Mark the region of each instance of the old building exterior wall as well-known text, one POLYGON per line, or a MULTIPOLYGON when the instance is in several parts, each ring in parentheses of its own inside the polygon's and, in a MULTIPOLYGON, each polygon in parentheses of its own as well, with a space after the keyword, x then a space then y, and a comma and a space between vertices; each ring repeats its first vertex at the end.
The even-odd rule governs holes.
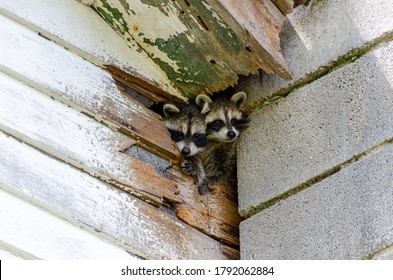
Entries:
POLYGON ((238 175, 239 211, 245 219, 240 226, 241 259, 342 259, 391 258, 393 239, 393 31, 393 2, 386 0, 371 1, 339 0, 314 0, 307 6, 298 7, 289 17, 281 37, 284 56, 293 73, 294 79, 287 82, 278 77, 261 73, 259 77, 245 78, 237 87, 249 94, 247 107, 252 113, 250 127, 240 141, 238 149, 238 175))

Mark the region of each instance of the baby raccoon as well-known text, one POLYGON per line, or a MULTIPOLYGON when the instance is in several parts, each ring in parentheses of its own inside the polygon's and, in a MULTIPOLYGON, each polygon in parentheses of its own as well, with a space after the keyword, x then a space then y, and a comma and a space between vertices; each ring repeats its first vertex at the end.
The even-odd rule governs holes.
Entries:
POLYGON ((210 104, 210 109, 205 118, 207 140, 208 138, 207 148, 201 154, 201 159, 205 174, 207 178, 208 184, 221 183, 236 181, 236 141, 242 130, 247 127, 249 122, 247 113, 241 110, 246 100, 246 93, 242 92, 238 92, 229 99, 221 97, 213 101, 207 96, 202 99, 198 99, 197 102, 201 100, 210 104))
POLYGON ((164 116, 164 122, 171 136, 171 138, 176 144, 179 150, 185 159, 181 164, 182 171, 189 175, 193 176, 197 185, 199 193, 208 193, 206 176, 203 169, 200 157, 200 153, 205 149, 207 144, 205 118, 206 113, 210 110, 209 103, 202 100, 206 98, 203 96, 198 96, 196 100, 197 104, 165 104, 163 108, 164 116))

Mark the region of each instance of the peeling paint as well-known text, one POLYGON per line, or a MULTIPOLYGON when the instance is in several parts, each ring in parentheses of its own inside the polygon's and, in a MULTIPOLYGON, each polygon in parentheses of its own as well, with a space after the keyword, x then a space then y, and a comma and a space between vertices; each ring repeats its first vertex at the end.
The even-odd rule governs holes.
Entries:
MULTIPOLYGON (((173 2, 164 1, 166 9, 166 13, 163 13, 163 9, 161 9, 151 4, 129 5, 134 13, 135 11, 136 17, 130 16, 130 20, 143 28, 142 32, 144 32, 145 37, 151 40, 159 39, 168 40, 177 35, 188 31, 188 28, 184 24, 178 17, 178 8, 175 7, 173 2)), ((147 3, 156 1, 140 1, 147 3)))
POLYGON ((206 1, 195 1, 191 2, 179 1, 173 1, 141 0, 137 1, 123 0, 101 0, 95 2, 94 7, 115 30, 135 49, 135 44, 149 55, 152 60, 166 73, 169 79, 189 98, 199 93, 209 93, 223 90, 237 83, 239 73, 245 75, 255 72, 260 67, 254 54, 247 51, 237 36, 225 23, 206 1))

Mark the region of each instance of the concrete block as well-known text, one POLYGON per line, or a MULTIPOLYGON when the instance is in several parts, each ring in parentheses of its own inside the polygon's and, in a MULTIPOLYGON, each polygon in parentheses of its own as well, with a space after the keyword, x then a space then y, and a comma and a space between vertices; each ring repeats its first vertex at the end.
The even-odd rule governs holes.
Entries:
POLYGON ((386 144, 385 146, 364 158, 352 164, 317 184, 273 206, 242 222, 240 228, 241 259, 360 259, 372 256, 375 253, 393 244, 393 144, 386 144))
POLYGON ((379 38, 389 34, 393 35, 393 1, 389 0, 340 0, 313 0, 309 6, 299 6, 290 14, 284 28, 281 33, 281 44, 286 62, 293 73, 293 80, 286 81, 276 75, 261 74, 260 77, 245 78, 239 85, 239 89, 250 92, 247 104, 251 104, 280 90, 315 71, 321 67, 325 66, 354 49, 360 48, 379 38))
POLYGON ((243 134, 238 145, 238 184, 240 213, 245 217, 257 206, 306 182, 314 177, 325 173, 344 162, 386 140, 393 138, 393 59, 393 42, 384 45, 353 62, 295 91, 285 98, 252 114, 250 126, 243 134))

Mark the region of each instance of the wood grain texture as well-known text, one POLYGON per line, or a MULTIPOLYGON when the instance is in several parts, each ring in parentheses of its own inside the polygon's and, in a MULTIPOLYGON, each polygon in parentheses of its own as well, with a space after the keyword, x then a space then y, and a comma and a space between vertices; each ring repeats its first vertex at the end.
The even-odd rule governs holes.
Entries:
MULTIPOLYGON (((225 259, 238 257, 237 251, 221 244, 195 229, 180 221, 177 218, 139 200, 63 162, 60 162, 49 156, 0 132, 0 167, 0 185, 8 191, 22 195, 28 200, 74 224, 88 226, 97 236, 108 235, 112 243, 120 245, 126 250, 143 258, 154 259, 225 259)), ((41 213, 36 219, 41 218, 41 213)))
POLYGON ((180 0, 176 1, 108 0, 99 0, 94 2, 93 6, 102 17, 111 25, 113 29, 131 45, 135 42, 167 73, 168 77, 186 96, 191 97, 201 93, 213 93, 237 84, 238 75, 256 74, 261 68, 270 73, 276 73, 286 78, 291 77, 281 54, 279 46, 276 41, 281 27, 276 24, 277 16, 280 21, 283 14, 270 11, 274 5, 268 0, 259 5, 256 1, 233 1, 227 4, 235 10, 240 10, 240 16, 227 7, 223 7, 219 1, 180 0), (259 40, 263 37, 258 33, 260 28, 268 29, 262 35, 268 35, 267 39, 259 40), (257 9, 257 13, 252 13, 253 9, 257 9), (246 26, 249 22, 253 28, 246 26), (251 17, 244 17, 245 13, 251 17), (250 34, 252 41, 250 45, 250 34))
POLYGON ((107 121, 110 126, 115 127, 135 139, 137 144, 173 162, 178 162, 180 157, 179 152, 171 140, 160 116, 148 109, 132 98, 122 94, 109 74, 98 67, 57 45, 47 40, 7 18, 0 16, 0 53, 0 70, 13 75, 27 84, 71 106, 99 120, 107 121))
POLYGON ((60 159, 103 179, 138 196, 142 196, 159 205, 165 197, 176 202, 176 186, 169 180, 161 176, 154 166, 126 155, 120 152, 135 144, 134 140, 92 119, 9 77, 0 73, 0 90, 2 97, 0 101, 0 106, 2 113, 0 117, 0 129, 53 155, 60 159))
POLYGON ((168 170, 168 176, 163 177, 154 166, 119 152, 134 144, 134 140, 105 126, 86 116, 7 76, 0 73, 0 92, 2 96, 0 103, 0 109, 3 113, 0 117, 0 129, 66 162, 141 198, 155 205, 173 205, 178 212, 179 217, 191 225, 220 240, 224 240, 228 244, 238 245, 238 236, 233 229, 226 233, 228 228, 236 227, 240 221, 236 204, 227 198, 213 193, 203 197, 198 194, 191 179, 184 179, 183 175, 172 170, 168 170), (199 221, 204 221, 204 216, 211 216, 210 222, 205 225, 199 221), (192 216, 185 213, 185 209, 194 214, 192 216))
MULTIPOLYGON (((72 53, 8 18, 0 16, 0 52, 0 70, 9 75, 0 74, 0 92, 2 96, 0 100, 0 129, 27 143, 100 179, 145 200, 153 205, 170 207, 174 209, 181 220, 214 238, 235 247, 239 245, 237 228, 240 222, 236 202, 221 191, 214 192, 204 197, 197 194, 193 181, 182 174, 175 168, 171 169, 164 175, 153 165, 122 153, 131 146, 137 145, 146 150, 175 163, 179 161, 179 154, 159 116, 146 108, 136 101, 123 95, 116 86, 111 76, 100 68, 72 53)), ((232 257, 236 258, 238 252, 224 247, 232 257)), ((5 4, 0 0, 0 5, 5 4)))
POLYGON ((164 91, 179 98, 184 98, 179 90, 169 81, 165 72, 161 70, 149 56, 140 48, 136 42, 128 44, 111 29, 108 25, 93 9, 75 1, 69 0, 36 0, 32 1, 28 0, 20 0, 16 1, 0 0, 0 13, 37 32, 85 59, 99 66, 112 65, 149 84, 158 90, 164 91))
POLYGON ((38 259, 130 259, 136 259, 124 250, 116 246, 112 245, 81 229, 77 226, 71 224, 45 211, 0 189, 0 218, 2 225, 0 228, 0 239, 8 243, 22 251, 28 252, 38 259))
POLYGON ((281 50, 279 34, 285 20, 285 16, 281 12, 270 0, 251 0, 247 1, 233 0, 209 0, 209 4, 217 11, 238 37, 243 39, 245 45, 251 50, 256 53, 258 58, 263 62, 263 69, 268 73, 275 73, 286 79, 291 79, 291 73, 283 57, 281 50))
POLYGON ((225 186, 216 186, 214 191, 204 196, 199 195, 196 188, 195 183, 190 177, 187 177, 175 168, 168 170, 170 180, 176 184, 178 191, 178 195, 182 202, 174 204, 178 217, 187 223, 207 234, 232 246, 239 246, 239 235, 238 231, 239 225, 242 219, 238 213, 237 204, 232 197, 226 195, 225 186))
POLYGON ((272 0, 272 1, 280 10, 284 15, 289 14, 293 11, 294 5, 294 0, 272 0))

